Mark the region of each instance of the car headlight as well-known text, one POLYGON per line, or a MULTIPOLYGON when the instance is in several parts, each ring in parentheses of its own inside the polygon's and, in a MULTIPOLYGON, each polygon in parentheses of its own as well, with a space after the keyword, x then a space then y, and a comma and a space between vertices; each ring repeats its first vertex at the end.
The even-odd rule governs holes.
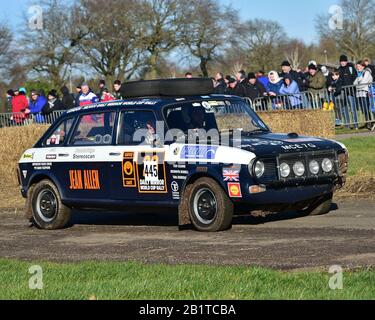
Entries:
POLYGON ((333 168, 333 162, 329 159, 327 158, 322 161, 322 168, 325 173, 329 173, 332 172, 333 168))
POLYGON ((300 177, 304 175, 305 171, 305 167, 303 163, 301 162, 296 162, 293 166, 293 170, 296 176, 300 177))
POLYGON ((282 178, 287 178, 290 174, 291 170, 290 166, 286 163, 282 163, 280 166, 280 174, 282 178))
MULTIPOLYGON (((265 166, 263 162, 261 161, 257 161, 254 168, 255 174, 257 178, 261 178, 264 174, 265 170, 265 166)), ((253 175, 253 171, 254 161, 252 161, 249 165, 249 171, 251 175, 253 175)))
POLYGON ((314 160, 310 162, 309 165, 310 172, 315 175, 319 175, 318 174, 320 170, 320 167, 318 162, 315 160, 314 160))

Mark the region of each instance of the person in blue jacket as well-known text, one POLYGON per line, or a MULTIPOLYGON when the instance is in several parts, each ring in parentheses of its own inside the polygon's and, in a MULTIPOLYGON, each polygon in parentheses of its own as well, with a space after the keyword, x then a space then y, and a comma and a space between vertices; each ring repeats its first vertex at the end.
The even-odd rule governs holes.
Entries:
POLYGON ((289 74, 285 74, 284 76, 283 83, 280 89, 280 94, 283 95, 287 95, 285 98, 286 109, 301 109, 302 107, 302 99, 299 88, 298 83, 291 78, 293 77, 289 74))
POLYGON ((47 104, 47 100, 46 97, 40 95, 40 93, 34 90, 31 93, 31 99, 29 105, 29 109, 30 113, 33 117, 34 121, 38 123, 44 123, 44 116, 42 115, 42 111, 46 104, 47 104))

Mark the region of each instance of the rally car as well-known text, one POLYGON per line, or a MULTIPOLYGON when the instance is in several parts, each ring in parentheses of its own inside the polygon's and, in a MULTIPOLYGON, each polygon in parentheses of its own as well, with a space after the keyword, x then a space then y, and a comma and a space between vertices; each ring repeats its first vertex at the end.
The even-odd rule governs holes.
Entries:
POLYGON ((69 222, 72 209, 123 211, 135 210, 135 212, 178 209, 180 227, 191 225, 200 231, 213 232, 230 229, 234 215, 250 213, 254 211, 280 212, 288 210, 297 210, 305 214, 323 214, 329 212, 334 191, 344 185, 348 166, 348 152, 343 144, 325 139, 300 136, 296 133, 274 134, 243 99, 233 96, 212 94, 213 86, 210 79, 176 80, 132 82, 123 87, 127 100, 95 104, 70 110, 60 117, 32 148, 24 153, 19 163, 18 173, 22 194, 26 199, 26 213, 36 226, 43 229, 56 229, 65 227, 69 222))

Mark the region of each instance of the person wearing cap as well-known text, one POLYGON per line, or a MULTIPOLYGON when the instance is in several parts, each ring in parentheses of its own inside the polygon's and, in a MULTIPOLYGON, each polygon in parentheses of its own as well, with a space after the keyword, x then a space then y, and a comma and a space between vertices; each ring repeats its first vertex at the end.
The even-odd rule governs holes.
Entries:
POLYGON ((266 93, 266 90, 262 83, 259 81, 258 80, 255 74, 256 73, 249 73, 248 76, 248 83, 246 87, 246 92, 248 93, 245 95, 253 101, 257 98, 263 97, 266 93))
POLYGON ((25 88, 22 88, 14 90, 14 96, 12 99, 12 114, 13 112, 12 118, 15 123, 18 124, 22 123, 25 120, 27 111, 28 109, 29 103, 26 97, 26 90, 23 89, 25 88))
POLYGON ((314 94, 318 94, 321 90, 325 88, 326 84, 326 80, 323 74, 322 73, 314 64, 310 64, 308 68, 309 70, 308 83, 309 81, 308 87, 308 91, 314 94))
POLYGON ((44 118, 42 114, 43 109, 44 107, 47 103, 47 99, 43 96, 41 96, 39 92, 35 90, 32 90, 31 93, 30 97, 31 99, 29 105, 29 112, 33 117, 34 120, 38 123, 42 123, 44 122, 44 118))
POLYGON ((345 55, 341 55, 340 58, 340 65, 339 69, 340 73, 340 77, 343 81, 344 86, 352 86, 354 82, 357 77, 357 72, 354 65, 348 61, 348 57, 345 55))
POLYGON ((298 87, 301 92, 307 90, 307 80, 304 74, 304 73, 293 70, 291 65, 289 61, 283 61, 281 65, 282 73, 281 71, 280 77, 284 78, 286 75, 290 75, 291 78, 297 83, 298 87))
POLYGON ((51 90, 48 94, 48 101, 44 107, 42 111, 43 115, 48 115, 55 111, 59 111, 66 110, 65 105, 64 107, 61 101, 58 97, 56 90, 51 90))
POLYGON ((229 78, 227 78, 228 83, 228 87, 227 88, 226 93, 230 95, 236 95, 236 90, 237 82, 235 78, 229 76, 229 78))

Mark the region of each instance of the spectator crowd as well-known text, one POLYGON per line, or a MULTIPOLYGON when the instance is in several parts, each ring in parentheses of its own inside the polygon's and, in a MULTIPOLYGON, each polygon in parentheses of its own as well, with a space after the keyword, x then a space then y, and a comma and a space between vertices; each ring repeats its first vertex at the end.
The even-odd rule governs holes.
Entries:
MULTIPOLYGON (((218 72, 213 79, 216 94, 228 94, 248 98, 253 101, 261 99, 267 99, 273 101, 272 108, 277 109, 280 100, 276 97, 285 96, 288 98, 282 100, 284 109, 299 109, 308 106, 311 102, 304 93, 312 93, 309 97, 313 96, 318 98, 324 108, 325 104, 334 105, 341 101, 347 108, 338 117, 348 123, 351 113, 356 124, 358 121, 357 110, 363 110, 367 122, 371 120, 370 95, 371 88, 370 83, 374 82, 375 66, 371 64, 370 59, 364 59, 354 64, 350 62, 347 56, 343 55, 340 58, 340 66, 331 72, 326 66, 319 67, 316 61, 310 61, 307 68, 294 70, 290 62, 285 61, 280 64, 280 71, 271 71, 266 74, 264 71, 253 72, 247 73, 243 70, 238 71, 234 76, 224 75, 218 72), (320 97, 322 91, 326 92, 326 98, 320 97), (349 90, 344 90, 352 86, 356 86, 349 90)), ((49 115, 55 111, 61 111, 98 102, 105 102, 123 99, 121 92, 122 83, 119 79, 114 82, 112 91, 107 88, 105 80, 100 80, 98 84, 97 93, 90 89, 88 84, 84 83, 76 87, 76 92, 72 94, 66 86, 62 87, 59 92, 52 90, 46 94, 42 91, 31 90, 29 95, 25 88, 21 88, 7 91, 7 112, 13 113, 12 121, 18 123, 30 118, 39 123, 45 122, 49 115)), ((193 74, 189 72, 184 77, 193 79, 193 74)))

